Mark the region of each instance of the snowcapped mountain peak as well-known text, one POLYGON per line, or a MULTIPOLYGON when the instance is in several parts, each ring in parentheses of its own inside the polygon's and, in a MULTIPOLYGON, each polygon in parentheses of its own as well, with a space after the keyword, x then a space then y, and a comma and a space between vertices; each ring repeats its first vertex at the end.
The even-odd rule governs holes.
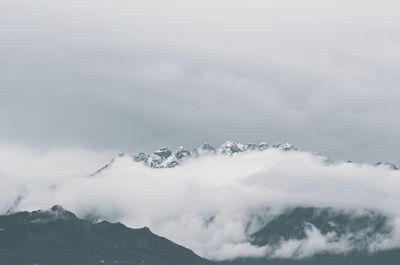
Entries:
POLYGON ((187 149, 182 146, 180 146, 176 151, 174 154, 174 155, 177 159, 181 159, 185 157, 189 157, 191 156, 191 152, 187 149))
POLYGON ((268 144, 265 142, 261 142, 257 147, 257 149, 261 151, 267 149, 268 148, 268 144))
POLYGON ((205 143, 200 146, 196 148, 194 148, 192 152, 195 157, 197 157, 201 155, 212 154, 216 152, 216 149, 214 147, 207 143, 205 143))
POLYGON ((220 154, 231 155, 235 153, 238 153, 243 152, 247 150, 247 146, 243 144, 239 143, 236 143, 232 141, 226 141, 225 143, 220 146, 217 150, 217 153, 220 154))
POLYGON ((166 159, 172 155, 172 154, 171 150, 166 147, 163 147, 159 149, 152 154, 154 154, 165 159, 166 159))
POLYGON ((275 145, 272 146, 275 148, 282 149, 280 150, 286 151, 290 151, 292 150, 295 151, 299 149, 293 145, 289 143, 285 143, 283 144, 279 143, 275 145))
POLYGON ((163 147, 155 151, 151 154, 140 153, 132 157, 137 162, 142 162, 146 165, 153 168, 169 168, 177 166, 181 160, 187 157, 192 157, 192 152, 182 146, 181 145, 174 153, 169 149, 167 147, 163 147))
POLYGON ((137 162, 139 162, 147 160, 148 155, 146 155, 146 154, 142 152, 138 154, 134 156, 133 155, 133 159, 137 162))
MULTIPOLYGON (((191 150, 181 146, 177 148, 175 152, 172 152, 168 147, 162 147, 150 154, 142 152, 132 156, 134 161, 142 163, 151 168, 171 168, 180 165, 185 160, 191 158, 197 158, 201 156, 216 154, 219 155, 226 155, 230 156, 239 153, 250 151, 263 151, 269 148, 268 144, 264 142, 257 144, 253 143, 243 144, 228 140, 220 146, 216 148, 209 144, 205 143, 191 150)), ((277 148, 283 151, 292 151, 299 150, 290 143, 286 143, 284 144, 277 144, 272 146, 273 148, 277 148)), ((104 166, 92 174, 93 175, 98 173, 110 167, 115 159, 112 159, 110 163, 104 166)), ((124 153, 120 153, 117 157, 124 157, 129 156, 124 153)))
MULTIPOLYGON (((209 144, 205 143, 195 148, 191 151, 181 145, 175 152, 173 152, 165 146, 155 151, 151 154, 140 153, 132 157, 137 162, 143 162, 147 166, 154 168, 170 168, 181 164, 186 159, 191 158, 195 158, 206 155, 214 154, 231 156, 232 155, 248 151, 263 151, 270 147, 267 143, 263 142, 256 144, 252 143, 244 144, 228 140, 220 146, 216 148, 209 144)), ((299 150, 291 144, 287 143, 274 145, 272 147, 285 151, 299 150)))
MULTIPOLYGON (((169 148, 165 147, 160 148, 152 153, 148 154, 141 152, 135 155, 128 155, 124 153, 120 153, 118 157, 114 158, 107 164, 90 175, 92 176, 105 170, 111 167, 115 160, 121 157, 131 158, 136 162, 141 163, 151 168, 172 168, 182 164, 186 160, 208 155, 222 155, 231 156, 239 153, 248 152, 261 152, 271 147, 285 152, 293 151, 297 151, 300 149, 289 143, 280 143, 269 146, 266 142, 262 142, 258 144, 252 143, 244 144, 231 141, 227 141, 217 148, 216 148, 209 144, 205 143, 191 150, 181 146, 177 148, 175 152, 172 152, 169 148)), ((398 170, 395 164, 378 162, 374 166, 386 166, 393 170, 398 170)), ((324 162, 328 165, 333 164, 333 160, 326 158, 324 162)), ((320 156, 320 154, 316 154, 315 155, 320 156)))

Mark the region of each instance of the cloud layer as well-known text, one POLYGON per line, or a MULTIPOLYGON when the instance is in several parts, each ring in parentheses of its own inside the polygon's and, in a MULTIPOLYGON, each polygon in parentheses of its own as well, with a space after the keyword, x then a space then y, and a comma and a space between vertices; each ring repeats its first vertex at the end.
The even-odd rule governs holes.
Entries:
POLYGON ((400 173, 385 166, 376 167, 367 164, 345 163, 325 164, 325 157, 301 151, 286 152, 272 148, 262 151, 251 151, 230 156, 212 155, 186 160, 183 165, 173 168, 153 169, 135 161, 129 156, 117 157, 111 167, 93 176, 88 176, 109 158, 109 154, 85 150, 56 150, 45 153, 17 146, 1 146, 0 151, 1 178, 0 185, 0 210, 4 213, 18 200, 15 210, 32 210, 49 208, 55 204, 60 204, 81 216, 122 222, 132 227, 148 226, 156 233, 167 237, 194 250, 197 254, 214 259, 228 259, 240 256, 305 257, 323 251, 347 253, 351 235, 345 235, 336 240, 333 234, 323 235, 314 227, 308 227, 306 239, 282 242, 280 249, 273 249, 269 246, 257 247, 248 243, 248 237, 251 231, 256 232, 265 221, 288 207, 300 206, 331 207, 352 213, 365 209, 372 209, 392 217, 394 229, 390 237, 378 238, 369 244, 370 251, 400 246, 400 211, 398 204, 400 197, 400 173))
POLYGON ((0 80, 2 84, 0 91, 0 139, 4 141, 21 141, 39 146, 88 146, 92 148, 141 149, 148 151, 155 146, 193 145, 206 141, 215 144, 228 139, 250 141, 293 142, 308 149, 344 159, 373 162, 380 160, 399 163, 398 153, 400 128, 397 115, 400 111, 398 102, 399 94, 400 31, 399 2, 390 0, 374 1, 325 1, 309 0, 259 1, 184 1, 180 0, 118 1, 89 0, 56 2, 48 0, 31 1, 3 0, 0 5, 0 80))

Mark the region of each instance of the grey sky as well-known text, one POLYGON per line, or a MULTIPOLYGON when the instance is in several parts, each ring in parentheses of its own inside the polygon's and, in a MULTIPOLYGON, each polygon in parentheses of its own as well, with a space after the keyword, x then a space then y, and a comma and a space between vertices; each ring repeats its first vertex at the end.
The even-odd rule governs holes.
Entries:
POLYGON ((400 164, 400 125, 398 121, 400 91, 399 87, 400 79, 400 4, 396 1, 253 1, 160 1, 16 1, 0 0, 0 141, 21 143, 40 147, 71 146, 132 151, 151 150, 161 145, 176 147, 182 145, 193 147, 206 141, 217 145, 228 139, 244 142, 256 142, 264 140, 270 143, 289 141, 303 149, 319 152, 335 158, 363 161, 388 161, 400 164))

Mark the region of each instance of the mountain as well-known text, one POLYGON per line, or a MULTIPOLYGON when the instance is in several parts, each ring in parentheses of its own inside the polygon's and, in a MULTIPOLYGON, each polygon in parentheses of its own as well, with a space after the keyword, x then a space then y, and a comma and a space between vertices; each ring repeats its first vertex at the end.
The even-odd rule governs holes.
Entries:
MULTIPOLYGON (((284 151, 297 151, 300 149, 289 143, 269 145, 264 142, 257 144, 252 143, 244 144, 238 143, 231 141, 227 141, 217 148, 216 148, 206 143, 200 146, 190 150, 182 146, 178 148, 175 152, 166 147, 162 147, 150 154, 147 154, 142 152, 131 156, 134 161, 141 163, 151 168, 172 168, 181 165, 186 159, 197 158, 201 156, 213 154, 220 155, 226 155, 230 156, 239 153, 254 151, 263 151, 269 148, 273 148, 284 151)), ((398 170, 397 166, 391 163, 385 162, 377 162, 374 166, 383 166, 391 168, 393 170, 398 170)), ((110 162, 91 174, 91 176, 95 175, 110 167, 114 163, 115 159, 113 158, 110 162)), ((328 165, 335 163, 334 161, 326 157, 324 162, 328 165)), ((126 156, 126 153, 121 153, 117 156, 121 157, 126 156)), ((314 154, 320 156, 320 154, 314 154)), ((351 163, 350 159, 348 162, 351 163)))
POLYGON ((390 235, 392 228, 390 224, 390 219, 388 216, 371 211, 365 210, 352 214, 330 208, 300 207, 286 210, 285 212, 275 217, 271 220, 262 228, 251 235, 252 244, 260 246, 267 245, 278 245, 281 241, 294 240, 302 240, 306 238, 309 231, 313 229, 317 230, 323 235, 331 234, 338 239, 350 233, 353 236, 349 239, 355 249, 364 250, 367 246, 363 245, 378 235, 390 235))
POLYGON ((395 165, 391 163, 387 162, 378 162, 374 165, 377 166, 386 166, 392 169, 393 170, 399 170, 399 168, 395 165))
POLYGON ((91 223, 78 218, 72 213, 59 206, 55 206, 46 211, 22 212, 0 216, 0 264, 9 265, 91 265, 100 264, 163 265, 213 265, 214 263, 198 256, 190 250, 152 233, 148 228, 136 229, 129 228, 120 223, 110 223, 105 221, 98 223, 91 223))
POLYGON ((223 265, 340 265, 396 265, 400 259, 400 249, 391 249, 372 252, 369 251, 369 244, 379 238, 389 237, 392 230, 391 221, 389 217, 373 211, 364 210, 357 213, 352 213, 340 211, 330 208, 298 207, 290 209, 268 221, 263 227, 250 236, 250 242, 254 245, 261 247, 265 246, 269 246, 269 254, 267 253, 268 258, 264 257, 260 258, 240 258, 233 260, 219 262, 223 265), (344 252, 339 253, 323 251, 314 253, 308 256, 301 256, 303 250, 301 244, 307 240, 312 230, 318 231, 318 235, 327 237, 330 243, 339 243, 344 237, 348 243, 345 246, 344 252), (281 248, 285 242, 300 242, 296 247, 290 258, 277 255, 275 251, 281 248))
POLYGON ((289 209, 269 220, 259 229, 250 235, 249 242, 254 245, 261 247, 268 245, 272 251, 281 247, 282 243, 291 240, 307 240, 309 229, 316 229, 324 236, 331 235, 330 240, 334 241, 350 233, 349 241, 352 245, 347 253, 338 253, 318 252, 313 255, 303 257, 294 255, 290 257, 272 256, 257 258, 240 258, 216 262, 209 261, 198 256, 190 250, 152 233, 148 228, 134 229, 129 228, 120 223, 111 223, 104 221, 97 223, 92 223, 78 218, 72 213, 59 206, 55 206, 45 211, 23 212, 0 216, 0 264, 13 265, 94 265, 98 264, 165 265, 322 265, 397 265, 400 258, 400 249, 385 250, 371 253, 367 252, 367 243, 377 236, 387 236, 391 232, 390 217, 371 211, 366 210, 356 213, 350 213, 327 208, 300 207, 289 209))
POLYGON ((397 250, 389 250, 375 253, 371 255, 367 254, 359 253, 351 253, 347 255, 338 255, 326 253, 318 254, 314 256, 308 258, 300 259, 283 259, 275 258, 277 259, 257 258, 238 259, 231 261, 223 261, 218 264, 223 265, 398 265, 400 258, 400 251, 396 249, 397 250))
MULTIPOLYGON (((263 151, 270 147, 268 144, 264 142, 258 144, 250 143, 246 144, 236 143, 232 141, 227 141, 217 148, 214 147, 207 143, 190 150, 182 146, 178 148, 174 153, 168 147, 163 147, 150 154, 147 154, 142 152, 132 156, 133 160, 152 168, 172 168, 178 166, 185 160, 191 158, 197 158, 201 156, 213 154, 222 155, 228 155, 228 156, 248 151, 263 151)), ((272 145, 271 147, 285 151, 293 151, 298 150, 296 147, 289 143, 281 144, 272 145)), ((90 175, 92 176, 110 167, 114 163, 115 159, 112 159, 109 163, 102 167, 90 175)), ((119 157, 127 155, 124 153, 120 153, 119 157)))

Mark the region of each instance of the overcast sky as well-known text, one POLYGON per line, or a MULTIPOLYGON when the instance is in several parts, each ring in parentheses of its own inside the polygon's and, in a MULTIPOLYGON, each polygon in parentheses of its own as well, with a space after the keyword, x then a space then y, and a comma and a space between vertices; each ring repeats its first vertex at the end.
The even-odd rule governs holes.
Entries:
POLYGON ((182 145, 193 147, 205 142, 217 145, 228 139, 243 142, 290 142, 306 150, 318 152, 337 159, 374 162, 381 161, 400 163, 400 124, 398 120, 400 109, 400 5, 398 1, 290 0, 268 1, 246 0, 180 1, 176 0, 116 1, 89 0, 83 1, 38 1, 0 0, 0 142, 47 148, 62 147, 81 147, 100 150, 149 151, 163 145, 173 148, 182 145))

